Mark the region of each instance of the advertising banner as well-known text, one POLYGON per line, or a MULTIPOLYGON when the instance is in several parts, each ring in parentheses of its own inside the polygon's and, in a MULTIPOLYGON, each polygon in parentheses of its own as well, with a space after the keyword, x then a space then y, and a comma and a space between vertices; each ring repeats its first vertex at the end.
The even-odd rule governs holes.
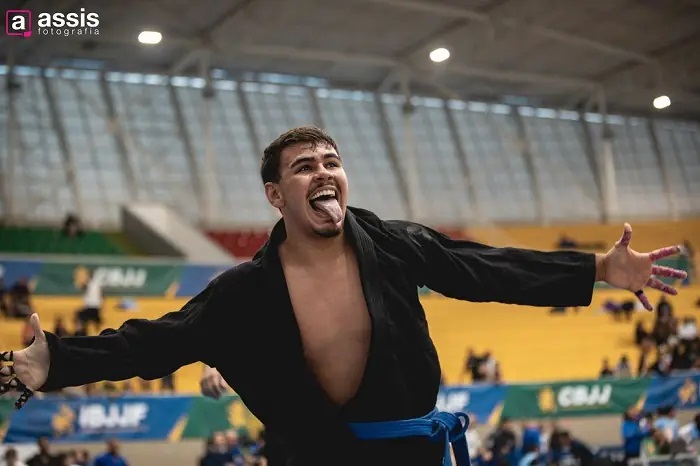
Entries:
POLYGON ((643 401, 645 394, 652 379, 604 379, 589 381, 575 381, 544 384, 510 385, 507 389, 502 415, 506 417, 519 418, 568 417, 613 414, 623 413, 627 408, 643 401))
POLYGON ((34 279, 35 286, 34 293, 42 295, 78 295, 84 293, 83 289, 89 278, 89 271, 93 272, 102 285, 104 295, 137 295, 155 296, 174 295, 178 288, 182 269, 181 265, 154 265, 149 263, 110 261, 102 263, 83 263, 77 262, 45 263, 40 272, 34 279))
POLYGON ((695 373, 688 372, 675 375, 671 377, 659 377, 654 379, 649 387, 644 408, 647 411, 652 411, 661 406, 673 406, 679 409, 700 409, 700 373, 694 372, 695 373))
POLYGON ((259 423, 245 407, 237 396, 230 395, 217 400, 206 399, 200 396, 145 396, 95 397, 74 399, 49 397, 42 399, 34 399, 21 410, 14 411, 10 400, 11 419, 4 438, 7 443, 30 443, 43 436, 54 442, 79 442, 102 441, 112 438, 123 440, 178 440, 182 438, 205 438, 214 432, 233 428, 253 433, 259 429, 259 423))
POLYGON ((476 385, 474 386, 463 386, 443 387, 439 392, 436 407, 442 411, 455 412, 463 412, 476 417, 477 421, 481 423, 487 423, 495 413, 497 417, 500 408, 505 397, 506 387, 502 385, 476 385))

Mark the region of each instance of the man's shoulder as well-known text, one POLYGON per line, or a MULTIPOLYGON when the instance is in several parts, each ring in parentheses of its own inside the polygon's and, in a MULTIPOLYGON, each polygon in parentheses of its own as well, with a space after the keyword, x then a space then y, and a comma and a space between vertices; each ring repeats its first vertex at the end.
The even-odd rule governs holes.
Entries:
POLYGON ((383 219, 373 212, 365 209, 354 207, 349 207, 349 209, 354 215, 360 224, 364 226, 368 226, 386 233, 393 234, 407 234, 416 233, 422 231, 426 227, 420 224, 406 220, 396 219, 383 219))
POLYGON ((223 285, 229 285, 234 284, 242 280, 246 280, 257 275, 259 275, 262 270, 260 258, 248 261, 242 262, 231 267, 225 270, 218 275, 211 281, 212 285, 218 286, 223 285))

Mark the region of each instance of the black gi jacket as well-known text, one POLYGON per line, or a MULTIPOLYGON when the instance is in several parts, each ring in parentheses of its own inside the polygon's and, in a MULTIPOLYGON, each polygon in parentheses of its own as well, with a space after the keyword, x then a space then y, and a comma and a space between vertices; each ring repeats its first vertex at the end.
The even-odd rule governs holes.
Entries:
POLYGON ((405 419, 423 416, 434 408, 440 379, 440 366, 416 288, 423 285, 446 296, 476 302, 492 301, 535 306, 584 306, 590 303, 595 277, 595 255, 575 252, 541 252, 510 248, 495 248, 472 242, 453 240, 425 226, 405 221, 382 221, 370 211, 349 207, 345 221, 345 234, 356 251, 365 299, 371 317, 372 331, 368 363, 357 395, 342 407, 333 404, 319 385, 305 361, 300 334, 290 300, 278 252, 285 235, 283 219, 274 227, 269 240, 254 259, 225 271, 181 309, 153 321, 132 318, 115 331, 111 329, 96 337, 72 337, 60 339, 47 332, 51 353, 50 373, 43 391, 104 380, 120 380, 136 377, 155 380, 183 366, 199 360, 217 369, 253 413, 265 424, 267 432, 288 448, 290 455, 289 465, 376 464, 440 465, 442 445, 433 445, 422 439, 358 442, 349 431, 345 423, 405 419))

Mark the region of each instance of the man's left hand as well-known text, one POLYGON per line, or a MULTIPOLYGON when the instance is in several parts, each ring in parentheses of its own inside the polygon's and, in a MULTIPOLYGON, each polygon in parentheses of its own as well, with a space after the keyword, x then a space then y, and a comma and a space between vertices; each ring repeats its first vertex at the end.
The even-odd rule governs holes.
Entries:
POLYGON ((657 289, 667 294, 674 295, 678 293, 676 289, 664 283, 656 277, 668 277, 676 279, 685 279, 687 275, 685 271, 653 264, 657 260, 678 254, 681 246, 673 246, 665 247, 646 253, 640 253, 629 247, 632 236, 632 227, 626 222, 622 236, 608 252, 600 257, 599 265, 601 269, 597 275, 604 281, 614 287, 631 291, 635 294, 647 310, 654 310, 643 290, 647 287, 657 289))

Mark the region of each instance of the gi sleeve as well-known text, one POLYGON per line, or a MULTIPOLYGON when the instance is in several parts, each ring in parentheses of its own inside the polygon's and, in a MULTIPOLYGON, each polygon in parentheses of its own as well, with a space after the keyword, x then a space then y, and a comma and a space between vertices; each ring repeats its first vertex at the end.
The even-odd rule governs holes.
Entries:
POLYGON ((546 252, 508 247, 498 248, 474 242, 452 239, 423 225, 407 222, 392 222, 402 224, 398 232, 406 242, 409 253, 408 261, 419 286, 425 285, 432 290, 452 298, 477 302, 498 302, 510 304, 537 306, 586 306, 590 304, 596 273, 595 254, 567 251, 546 252))
POLYGON ((217 326, 220 290, 213 281, 205 290, 185 304, 181 310, 168 313, 156 320, 136 319, 127 320, 118 330, 106 329, 98 336, 57 338, 53 333, 45 332, 50 350, 50 365, 48 378, 40 391, 51 391, 66 387, 77 386, 105 380, 116 381, 138 377, 149 380, 165 377, 182 366, 199 361, 207 361, 212 351, 212 344, 217 326))

